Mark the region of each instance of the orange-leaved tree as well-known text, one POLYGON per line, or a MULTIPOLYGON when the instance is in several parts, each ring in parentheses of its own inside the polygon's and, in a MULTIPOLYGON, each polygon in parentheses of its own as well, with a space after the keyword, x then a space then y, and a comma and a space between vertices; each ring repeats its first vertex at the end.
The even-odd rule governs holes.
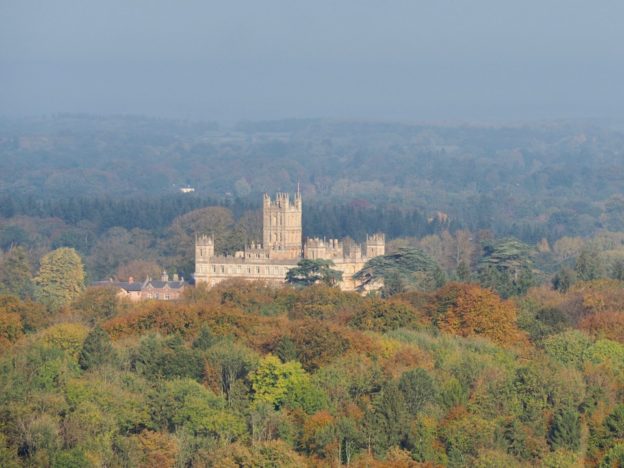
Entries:
POLYGON ((435 324, 443 331, 462 336, 481 336, 486 337, 499 344, 509 345, 526 341, 525 337, 516 326, 516 307, 511 301, 503 300, 494 292, 474 284, 458 283, 449 283, 438 291, 433 297, 429 310, 435 324))
POLYGON ((624 343, 624 312, 604 312, 602 313, 597 313, 587 316, 580 324, 580 328, 596 338, 605 338, 624 343))

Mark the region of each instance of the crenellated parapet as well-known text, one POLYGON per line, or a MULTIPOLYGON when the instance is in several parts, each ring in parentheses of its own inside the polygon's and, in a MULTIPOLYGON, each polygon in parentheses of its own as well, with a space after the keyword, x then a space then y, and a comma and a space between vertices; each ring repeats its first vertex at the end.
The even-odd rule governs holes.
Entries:
POLYGON ((304 247, 304 258, 309 259, 329 259, 344 258, 344 246, 338 239, 332 239, 310 238, 306 240, 304 247))

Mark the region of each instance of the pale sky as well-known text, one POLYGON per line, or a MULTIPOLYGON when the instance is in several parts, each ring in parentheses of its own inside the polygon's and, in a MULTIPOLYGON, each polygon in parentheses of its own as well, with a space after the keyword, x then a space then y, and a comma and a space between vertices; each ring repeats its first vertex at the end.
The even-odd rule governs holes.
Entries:
POLYGON ((607 0, 461 0, 376 0, 266 0, 213 2, 205 0, 0 0, 0 116, 79 112, 99 114, 132 114, 214 120, 263 119, 302 117, 415 120, 521 120, 561 118, 610 118, 624 120, 624 1, 607 0))

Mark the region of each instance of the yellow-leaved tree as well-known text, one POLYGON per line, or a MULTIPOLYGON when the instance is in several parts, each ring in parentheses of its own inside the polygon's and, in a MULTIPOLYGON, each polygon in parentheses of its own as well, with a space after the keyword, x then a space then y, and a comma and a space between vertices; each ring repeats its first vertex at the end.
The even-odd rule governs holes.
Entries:
POLYGON ((40 263, 40 268, 38 274, 34 279, 36 286, 35 296, 37 300, 47 306, 52 310, 57 310, 66 305, 76 298, 84 288, 84 280, 85 278, 83 264, 80 255, 72 248, 60 248, 50 252, 42 257, 40 263))

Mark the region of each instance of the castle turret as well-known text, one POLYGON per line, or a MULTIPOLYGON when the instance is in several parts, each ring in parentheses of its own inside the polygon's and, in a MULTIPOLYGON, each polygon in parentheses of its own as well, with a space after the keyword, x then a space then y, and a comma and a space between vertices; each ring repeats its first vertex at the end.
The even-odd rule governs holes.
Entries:
POLYGON ((205 235, 201 235, 196 237, 195 248, 195 252, 196 260, 206 260, 214 256, 214 241, 213 237, 205 235))
POLYGON ((214 257, 214 241, 213 237, 205 235, 200 235, 196 237, 195 246, 195 273, 194 275, 196 282, 207 282, 209 278, 209 274, 211 258, 214 257))
POLYGON ((372 235, 367 235, 366 244, 366 255, 369 259, 378 256, 385 255, 385 235, 381 233, 377 233, 372 235))

